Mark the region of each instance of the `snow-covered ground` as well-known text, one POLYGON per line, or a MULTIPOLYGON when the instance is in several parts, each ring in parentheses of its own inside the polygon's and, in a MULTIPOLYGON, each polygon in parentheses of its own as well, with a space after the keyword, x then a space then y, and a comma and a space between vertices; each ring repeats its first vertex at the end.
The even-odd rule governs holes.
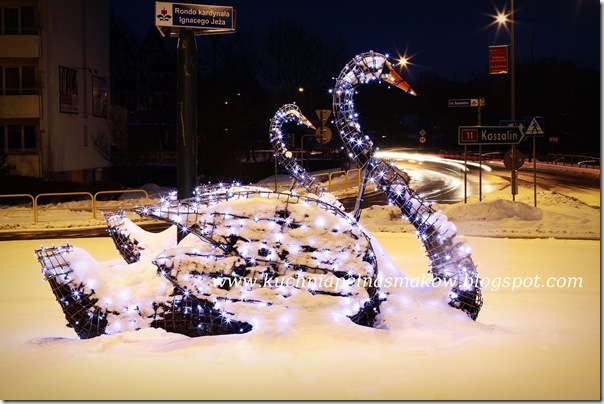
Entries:
MULTIPOLYGON (((600 399, 600 193, 574 189, 555 192, 539 190, 537 208, 533 207, 533 187, 522 187, 513 202, 509 190, 506 186, 484 196, 482 202, 472 195, 467 202, 439 207, 467 238, 484 285, 484 305, 476 322, 444 303, 439 290, 424 285, 393 288, 382 308, 383 327, 374 329, 292 308, 286 321, 268 312, 264 323, 247 334, 190 338, 155 328, 79 340, 72 329, 65 327, 65 319, 36 261, 34 250, 68 242, 89 252, 99 262, 109 262, 119 258, 109 237, 0 242, 3 268, 0 272, 0 398, 7 400, 149 400, 340 399, 344 400, 493 399, 600 399)), ((400 219, 400 213, 390 207, 375 207, 362 211, 361 224, 372 237, 382 272, 403 274, 412 279, 425 279, 428 262, 411 226, 400 219)), ((48 217, 37 224, 22 218, 31 213, 0 209, 0 231, 9 232, 19 229, 66 228, 102 224, 89 218, 91 213, 66 210, 46 212, 51 215, 64 215, 64 219, 48 217)))

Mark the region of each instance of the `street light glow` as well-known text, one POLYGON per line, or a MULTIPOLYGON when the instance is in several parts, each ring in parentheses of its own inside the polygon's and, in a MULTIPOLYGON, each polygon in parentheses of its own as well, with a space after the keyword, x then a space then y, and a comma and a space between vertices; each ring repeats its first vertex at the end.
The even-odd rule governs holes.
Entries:
POLYGON ((508 16, 507 14, 502 13, 498 13, 496 17, 496 22, 501 25, 504 24, 505 24, 509 21, 508 16))

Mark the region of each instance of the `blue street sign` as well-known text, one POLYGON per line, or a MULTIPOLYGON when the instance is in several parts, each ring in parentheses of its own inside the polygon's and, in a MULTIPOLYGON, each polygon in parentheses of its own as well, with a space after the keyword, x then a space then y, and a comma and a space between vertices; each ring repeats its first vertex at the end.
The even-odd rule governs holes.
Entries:
POLYGON ((524 121, 520 120, 500 120, 499 123, 500 126, 510 126, 519 127, 521 131, 525 132, 524 131, 525 126, 524 125, 524 121))
POLYGON ((539 137, 544 136, 544 117, 540 116, 536 116, 532 117, 524 117, 525 136, 530 137, 539 137))

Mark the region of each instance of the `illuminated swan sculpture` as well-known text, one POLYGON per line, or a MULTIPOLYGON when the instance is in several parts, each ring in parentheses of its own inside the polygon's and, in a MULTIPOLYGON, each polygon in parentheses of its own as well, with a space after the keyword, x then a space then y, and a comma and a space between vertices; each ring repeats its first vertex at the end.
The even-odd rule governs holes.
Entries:
POLYGON ((312 124, 302 113, 299 107, 295 104, 284 104, 276 113, 271 120, 269 133, 271 145, 275 151, 275 156, 277 160, 291 175, 294 179, 294 184, 292 184, 292 189, 297 184, 301 186, 310 194, 316 195, 321 200, 342 209, 342 205, 333 194, 327 193, 325 188, 311 175, 302 167, 298 163, 286 146, 282 129, 285 124, 293 122, 299 125, 304 125, 313 129, 317 129, 312 124))
MULTIPOLYGON (((295 105, 289 104, 278 110, 271 122, 270 137, 279 159, 310 194, 305 196, 237 184, 198 187, 194 198, 178 200, 172 194, 156 205, 134 208, 138 215, 160 219, 175 225, 160 234, 146 232, 125 217, 124 212, 106 214, 108 231, 125 263, 100 263, 82 249, 71 245, 39 248, 36 252, 42 271, 70 326, 81 339, 152 327, 183 334, 191 337, 249 332, 270 306, 291 307, 320 311, 328 308, 334 319, 346 318, 359 325, 375 326, 385 294, 380 292, 377 259, 369 237, 360 227, 355 217, 343 212, 339 204, 289 156, 281 141, 281 127, 287 121, 312 126, 295 105), (177 244, 176 230, 189 233, 177 244)), ((364 179, 370 178, 401 210, 418 231, 431 261, 433 274, 436 278, 457 281, 448 296, 450 305, 462 310, 475 320, 482 303, 479 282, 468 248, 444 215, 436 212, 410 189, 404 177, 391 166, 371 156, 372 146, 369 138, 361 135, 352 97, 356 85, 375 79, 387 81, 409 92, 410 88, 392 69, 385 56, 373 53, 356 56, 338 77, 334 91, 334 111, 338 128, 352 158, 365 172, 364 179)))
POLYGON ((106 217, 110 233, 127 264, 101 264, 82 249, 69 245, 36 250, 43 273, 64 313, 68 323, 82 339, 151 327, 183 334, 191 337, 249 332, 265 316, 270 305, 289 306, 312 310, 329 308, 331 316, 366 326, 374 326, 383 296, 379 293, 377 259, 368 236, 361 230, 356 221, 337 208, 312 196, 301 196, 254 187, 226 186, 213 188, 199 187, 196 197, 184 200, 166 199, 157 205, 135 208, 139 214, 165 220, 190 233, 177 246, 175 226, 159 234, 145 232, 119 212, 106 217))
POLYGON ((476 268, 471 258, 471 250, 463 237, 458 235, 455 227, 441 212, 435 212, 431 205, 410 188, 407 180, 398 169, 382 160, 373 157, 373 145, 371 139, 362 133, 354 103, 357 85, 378 81, 385 82, 415 96, 413 89, 396 73, 385 55, 371 51, 356 56, 348 62, 338 76, 333 91, 333 113, 337 128, 351 159, 362 169, 363 179, 354 215, 358 219, 360 202, 367 180, 387 195, 390 203, 400 208, 404 217, 414 226, 430 260, 431 272, 435 278, 451 281, 455 284, 449 294, 449 304, 467 313, 470 318, 476 319, 482 305, 481 285, 476 268))

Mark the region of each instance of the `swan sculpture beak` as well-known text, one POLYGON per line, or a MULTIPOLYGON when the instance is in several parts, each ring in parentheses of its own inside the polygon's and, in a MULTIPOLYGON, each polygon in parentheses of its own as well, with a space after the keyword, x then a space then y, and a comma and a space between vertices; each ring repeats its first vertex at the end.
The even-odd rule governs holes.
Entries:
POLYGON ((393 69, 388 61, 386 61, 382 70, 382 80, 393 85, 402 90, 414 96, 418 95, 407 82, 393 69))
POLYGON ((316 128, 304 115, 300 115, 300 122, 306 126, 314 130, 316 130, 316 128))

